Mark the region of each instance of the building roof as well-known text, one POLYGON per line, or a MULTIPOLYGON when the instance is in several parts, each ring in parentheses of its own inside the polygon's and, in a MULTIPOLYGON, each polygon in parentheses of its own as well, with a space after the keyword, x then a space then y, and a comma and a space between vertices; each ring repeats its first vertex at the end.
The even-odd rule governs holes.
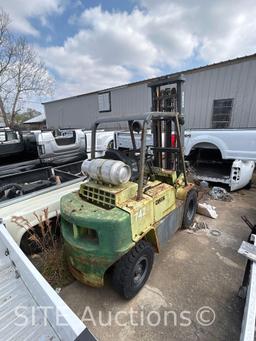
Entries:
POLYGON ((46 120, 46 117, 44 113, 41 114, 30 119, 22 123, 27 124, 42 123, 46 120))
POLYGON ((117 86, 100 90, 81 94, 54 100, 42 103, 43 105, 51 103, 74 98, 78 98, 84 96, 105 92, 122 88, 150 82, 157 80, 163 80, 169 77, 174 76, 181 74, 191 74, 191 73, 203 71, 207 69, 217 68, 229 65, 237 64, 244 61, 256 59, 256 52, 255 54, 249 55, 244 56, 233 59, 228 60, 210 64, 178 72, 157 77, 147 79, 134 82, 117 86))

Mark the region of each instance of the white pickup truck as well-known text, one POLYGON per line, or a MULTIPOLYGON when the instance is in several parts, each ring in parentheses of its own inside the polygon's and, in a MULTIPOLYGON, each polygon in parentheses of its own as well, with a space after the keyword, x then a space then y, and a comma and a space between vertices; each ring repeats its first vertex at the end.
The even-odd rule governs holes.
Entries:
MULTIPOLYGON (((231 191, 242 188, 250 184, 255 165, 256 157, 256 129, 193 129, 184 131, 184 153, 193 171, 194 176, 198 179, 213 182, 223 183, 229 185, 231 191)), ((120 131, 115 133, 115 148, 131 148, 132 144, 129 133, 125 131, 120 131)), ((147 142, 148 146, 153 144, 151 132, 149 131, 147 135, 147 142)), ((135 133, 136 145, 140 146, 140 135, 135 133)))

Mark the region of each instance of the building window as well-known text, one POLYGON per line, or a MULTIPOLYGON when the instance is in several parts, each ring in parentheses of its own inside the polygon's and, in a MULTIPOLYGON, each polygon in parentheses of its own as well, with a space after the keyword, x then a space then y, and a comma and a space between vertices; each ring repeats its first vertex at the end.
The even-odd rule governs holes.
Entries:
POLYGON ((110 92, 106 92, 98 94, 98 111, 101 112, 110 112, 111 110, 111 96, 110 92))
POLYGON ((212 124, 212 128, 218 129, 219 128, 228 128, 230 124, 232 111, 233 99, 222 99, 218 100, 214 100, 213 103, 213 107, 212 124))

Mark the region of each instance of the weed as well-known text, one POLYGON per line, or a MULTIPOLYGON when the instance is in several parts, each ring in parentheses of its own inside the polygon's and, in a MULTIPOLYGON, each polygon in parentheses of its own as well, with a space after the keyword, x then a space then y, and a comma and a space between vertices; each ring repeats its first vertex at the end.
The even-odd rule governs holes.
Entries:
POLYGON ((72 282, 73 278, 68 269, 63 250, 63 243, 56 232, 60 230, 60 217, 58 213, 56 215, 56 219, 50 219, 48 210, 47 208, 42 211, 42 214, 33 213, 37 221, 36 226, 32 226, 29 220, 21 216, 13 216, 12 221, 22 228, 25 229, 28 236, 28 240, 32 249, 41 252, 36 256, 32 254, 31 260, 46 279, 54 288, 62 287, 72 282))

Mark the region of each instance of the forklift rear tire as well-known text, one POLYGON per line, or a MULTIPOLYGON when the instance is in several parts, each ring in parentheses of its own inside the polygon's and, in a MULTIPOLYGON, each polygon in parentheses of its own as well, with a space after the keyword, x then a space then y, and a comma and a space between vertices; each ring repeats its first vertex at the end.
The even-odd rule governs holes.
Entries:
POLYGON ((114 269, 112 279, 112 283, 115 290, 122 296, 126 299, 130 299, 134 297, 140 290, 146 282, 150 274, 153 265, 154 257, 154 250, 150 243, 143 240, 141 240, 126 254, 116 263, 114 269))
POLYGON ((190 192, 188 192, 184 208, 184 212, 183 219, 182 228, 185 229, 190 227, 194 220, 195 215, 197 210, 197 195, 196 191, 192 189, 190 192))

